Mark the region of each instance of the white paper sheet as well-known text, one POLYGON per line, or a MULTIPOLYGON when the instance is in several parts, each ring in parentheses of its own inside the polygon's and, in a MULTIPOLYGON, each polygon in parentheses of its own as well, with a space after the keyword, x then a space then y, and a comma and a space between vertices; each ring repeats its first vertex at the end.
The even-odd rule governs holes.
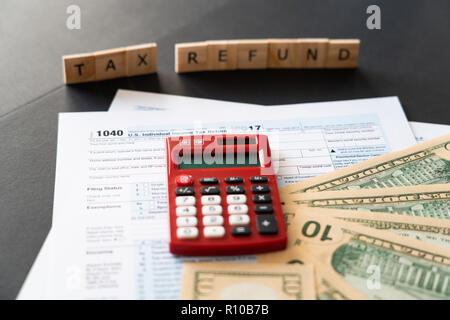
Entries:
MULTIPOLYGON (((171 95, 145 92, 128 90, 118 90, 115 98, 110 107, 109 111, 118 111, 122 112, 131 111, 171 111, 180 110, 180 108, 186 108, 190 109, 194 112, 200 112, 205 108, 209 108, 212 104, 215 108, 220 107, 225 107, 232 111, 243 111, 239 109, 244 107, 248 110, 251 108, 268 107, 252 104, 232 103, 207 99, 193 98, 171 95)), ((418 142, 424 141, 433 138, 450 133, 450 125, 435 124, 431 123, 416 122, 410 121, 409 124, 418 142)))
POLYGON ((416 122, 410 121, 409 123, 415 137, 418 142, 419 142, 435 138, 450 133, 450 125, 435 124, 431 123, 416 122))
POLYGON ((229 112, 247 112, 259 107, 258 105, 223 101, 174 95, 147 92, 119 89, 116 94, 110 107, 109 112, 149 111, 158 113, 170 111, 189 112, 200 114, 206 110, 211 109, 222 111, 226 110, 229 112))
MULTIPOLYGON (((259 112, 257 122, 254 118, 255 112, 240 111, 240 119, 251 119, 237 122, 233 113, 227 112, 223 115, 213 109, 202 114, 204 121, 214 122, 219 117, 233 125, 230 133, 262 125, 262 129, 272 134, 270 143, 277 142, 280 155, 280 183, 285 184, 330 170, 381 153, 405 147, 414 142, 406 124, 406 119, 396 98, 385 98, 342 102, 322 103, 277 107, 276 111, 270 109, 259 112), (274 134, 279 137, 277 141, 273 138, 274 134), (304 150, 299 157, 299 149, 304 150), (354 158, 359 154, 363 156, 354 158)), ((80 207, 77 211, 76 206, 89 200, 88 195, 74 189, 77 198, 70 196, 63 201, 55 194, 54 230, 65 230, 69 232, 57 232, 57 237, 55 269, 51 272, 53 285, 50 297, 69 298, 160 298, 175 297, 177 284, 164 286, 174 288, 168 296, 158 292, 154 277, 149 276, 148 263, 143 263, 147 269, 141 272, 129 265, 121 265, 122 274, 113 283, 105 280, 109 289, 69 290, 65 283, 74 288, 73 284, 85 279, 81 274, 98 275, 99 269, 111 275, 116 265, 110 262, 107 272, 94 263, 91 268, 72 268, 67 262, 72 261, 79 267, 79 262, 90 260, 92 256, 101 257, 101 252, 86 256, 74 240, 67 237, 74 228, 74 234, 84 244, 88 238, 82 217, 90 210, 80 207), (140 286, 144 288, 153 288, 152 292, 136 290, 140 286), (77 252, 69 253, 66 249, 72 247, 77 252), (119 286, 117 290, 110 288, 115 285, 119 286), (55 205, 62 201, 60 209, 55 205), (68 216, 61 220, 57 216, 68 216)), ((80 160, 89 158, 89 152, 98 152, 97 148, 119 147, 92 145, 92 138, 81 141, 70 130, 95 133, 96 128, 125 127, 129 130, 139 124, 153 129, 170 127, 165 119, 174 119, 185 125, 180 127, 189 130, 196 126, 197 132, 203 132, 203 127, 217 128, 218 124, 198 123, 198 113, 192 112, 185 114, 167 112, 157 116, 153 112, 151 117, 130 114, 108 115, 98 113, 61 115, 58 154, 57 185, 61 175, 67 174, 67 180, 77 178, 75 185, 91 185, 88 172, 88 163, 81 165, 80 160), (80 173, 75 178, 74 171, 68 169, 68 163, 75 161, 74 165, 80 173), (71 143, 72 147, 61 147, 71 143)), ((171 278, 175 278, 179 263, 162 251, 167 237, 164 231, 166 222, 161 216, 163 211, 160 207, 157 227, 144 223, 143 228, 136 228, 129 220, 117 222, 120 228, 106 230, 120 239, 125 230, 139 239, 137 244, 124 239, 125 247, 116 247, 115 252, 120 258, 114 261, 138 261, 136 257, 156 257, 171 265, 171 278), (152 252, 150 248, 158 248, 159 255, 152 252)), ((21 294, 21 298, 44 298, 43 290, 26 290, 41 287, 32 279, 50 269, 40 262, 51 256, 43 248, 21 294)), ((101 178, 114 184, 135 179, 119 175, 114 178, 101 178)), ((128 193, 119 196, 136 203, 140 201, 128 193)), ((133 211, 136 207, 121 208, 119 215, 133 211)), ((155 175, 163 175, 165 168, 155 167, 155 175)), ((165 188, 160 177, 155 193, 165 188)), ((136 177, 143 178, 142 167, 136 169, 136 177)), ((161 154, 161 146, 147 155, 161 154)), ((97 218, 95 223, 102 225, 105 218, 97 218)), ((122 169, 111 169, 113 174, 120 173, 122 169)), ((173 121, 174 131, 181 129, 173 121)), ((128 160, 141 165, 140 160, 128 160)), ((137 184, 145 191, 145 184, 137 184)), ((44 248, 53 236, 53 230, 44 248)), ((58 190, 67 186, 63 183, 58 190)), ((156 200, 146 199, 149 203, 156 200)), ((135 157, 143 155, 138 152, 135 157)), ((154 222, 154 218, 146 217, 154 222)))

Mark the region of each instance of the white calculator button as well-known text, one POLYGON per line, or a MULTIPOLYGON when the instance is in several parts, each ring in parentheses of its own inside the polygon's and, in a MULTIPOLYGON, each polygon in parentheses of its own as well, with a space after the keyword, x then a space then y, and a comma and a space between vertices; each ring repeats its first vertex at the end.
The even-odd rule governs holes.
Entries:
POLYGON ((208 216, 204 216, 202 221, 204 226, 212 226, 223 225, 224 219, 222 216, 218 215, 210 215, 208 216))
POLYGON ((204 205, 216 205, 221 203, 221 197, 217 195, 205 195, 201 197, 201 203, 204 205))
POLYGON ((177 237, 181 239, 190 239, 197 238, 198 236, 198 229, 195 227, 179 227, 181 228, 177 228, 177 237))
POLYGON ((225 231, 224 227, 220 226, 210 226, 208 227, 204 227, 203 231, 205 239, 206 238, 220 238, 224 236, 225 235, 225 231))
POLYGON ((205 215, 218 215, 222 214, 222 207, 219 205, 207 205, 202 207, 202 214, 205 215))
POLYGON ((192 206, 181 206, 176 208, 176 215, 179 216, 191 216, 196 215, 196 207, 192 206))
POLYGON ((245 204, 247 200, 247 199, 245 195, 233 194, 235 195, 227 195, 227 203, 230 204, 245 204))
POLYGON ((195 197, 193 196, 180 196, 176 197, 176 205, 179 206, 191 206, 195 204, 195 197))
POLYGON ((228 208, 228 213, 231 214, 247 214, 248 210, 248 206, 244 204, 239 204, 241 205, 229 205, 228 208))
POLYGON ((250 221, 250 219, 248 215, 240 214, 236 215, 233 215, 229 216, 229 224, 234 226, 235 225, 248 225, 250 221))
POLYGON ((193 227, 197 225, 197 219, 196 217, 188 216, 186 217, 178 217, 176 221, 177 227, 193 227))

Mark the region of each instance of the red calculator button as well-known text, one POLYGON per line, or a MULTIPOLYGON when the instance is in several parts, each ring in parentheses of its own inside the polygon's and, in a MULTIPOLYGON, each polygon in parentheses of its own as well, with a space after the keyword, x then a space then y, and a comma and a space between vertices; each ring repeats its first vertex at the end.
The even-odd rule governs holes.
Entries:
POLYGON ((193 184, 193 177, 190 175, 178 175, 175 180, 178 187, 179 186, 189 186, 193 184))

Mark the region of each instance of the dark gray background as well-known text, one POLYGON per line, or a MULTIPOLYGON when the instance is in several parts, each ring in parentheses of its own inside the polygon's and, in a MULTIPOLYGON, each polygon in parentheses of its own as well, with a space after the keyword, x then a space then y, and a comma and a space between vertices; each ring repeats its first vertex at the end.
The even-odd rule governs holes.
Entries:
POLYGON ((331 0, 289 1, 233 0, 33 0, 0 0, 0 298, 15 298, 51 226, 58 112, 107 110, 117 89, 122 88, 262 104, 279 104, 398 95, 410 120, 449 124, 450 20, 450 0, 421 1, 331 0), (174 43, 218 39, 302 37, 361 38, 359 66, 358 70, 275 70, 218 72, 178 75, 174 71, 174 43), (67 86, 62 83, 61 55, 78 53, 136 44, 146 42, 158 42, 158 74, 96 83, 67 86), (382 9, 382 30, 367 30, 366 25, 366 7, 377 3, 382 9), (74 3, 81 7, 81 30, 67 30, 66 25, 66 7, 74 3))

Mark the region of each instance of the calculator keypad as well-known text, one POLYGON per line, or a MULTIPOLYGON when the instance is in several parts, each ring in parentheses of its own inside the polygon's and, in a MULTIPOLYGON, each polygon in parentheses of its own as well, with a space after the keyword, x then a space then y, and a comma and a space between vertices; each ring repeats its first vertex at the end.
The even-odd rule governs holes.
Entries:
POLYGON ((214 177, 206 177, 199 179, 200 186, 194 187, 196 181, 190 181, 190 176, 176 176, 176 183, 179 187, 175 188, 176 200, 176 212, 177 238, 182 239, 197 239, 201 231, 205 238, 223 238, 227 232, 236 237, 252 235, 251 223, 257 224, 255 232, 261 235, 272 235, 278 233, 277 222, 273 214, 274 210, 268 184, 268 178, 263 176, 254 176, 249 179, 251 184, 248 198, 244 185, 244 179, 240 177, 228 177, 224 179, 226 196, 226 204, 221 205, 222 199, 220 195, 220 180, 214 177), (197 216, 196 197, 200 198, 201 215, 197 216), (224 223, 229 226, 228 230, 224 227, 224 223), (223 216, 224 207, 227 215, 223 216), (199 227, 199 218, 202 223, 199 227))

